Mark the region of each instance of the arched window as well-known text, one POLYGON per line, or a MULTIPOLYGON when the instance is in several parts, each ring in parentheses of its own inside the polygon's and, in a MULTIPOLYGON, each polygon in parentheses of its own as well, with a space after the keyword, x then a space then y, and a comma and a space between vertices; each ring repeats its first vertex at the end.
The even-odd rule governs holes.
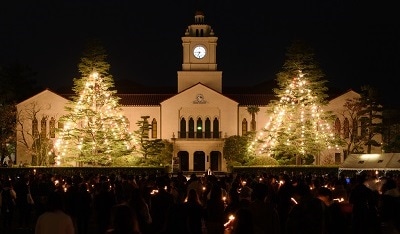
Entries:
POLYGON ((32 121, 32 135, 34 138, 38 137, 38 119, 37 121, 36 116, 32 121))
POLYGON ((340 136, 341 128, 341 124, 339 118, 336 118, 335 123, 335 134, 336 136, 340 136))
POLYGON ((185 118, 182 118, 180 122, 180 130, 179 137, 182 138, 186 138, 186 122, 185 118))
POLYGON ((211 138, 211 122, 209 118, 207 117, 205 121, 205 138, 211 138))
POLYGON ((194 138, 194 122, 193 118, 190 118, 189 121, 189 129, 188 138, 194 138))
POLYGON ((352 125, 352 135, 354 136, 358 136, 358 123, 357 119, 354 119, 352 125))
POLYGON ((47 117, 42 117, 41 122, 41 137, 44 138, 46 137, 47 129, 47 117))
POLYGON ((248 130, 248 124, 246 119, 245 117, 242 121, 242 136, 246 135, 248 130))
POLYGON ((349 126, 349 122, 348 118, 345 118, 344 123, 344 136, 342 136, 346 139, 349 138, 349 133, 350 135, 349 128, 350 130, 349 126))
POLYGON ((213 138, 220 138, 219 129, 219 122, 217 118, 216 117, 213 121, 213 138))
POLYGON ((50 138, 55 138, 55 121, 54 117, 51 117, 49 124, 50 132, 50 138))
POLYGON ((196 130, 196 138, 202 138, 203 136, 203 126, 202 119, 200 117, 197 119, 196 130))
POLYGON ((152 123, 152 136, 150 136, 154 139, 157 138, 157 120, 156 122, 155 118, 153 118, 152 123))

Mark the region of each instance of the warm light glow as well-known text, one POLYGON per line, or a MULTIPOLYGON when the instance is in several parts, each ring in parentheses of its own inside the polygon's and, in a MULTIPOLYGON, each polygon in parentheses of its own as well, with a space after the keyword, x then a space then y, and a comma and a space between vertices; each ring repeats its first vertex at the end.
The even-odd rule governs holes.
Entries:
POLYGON ((379 158, 380 154, 361 154, 360 157, 360 159, 365 159, 363 160, 370 159, 375 159, 379 158))
POLYGON ((322 103, 317 95, 309 88, 314 85, 309 83, 307 75, 303 73, 299 70, 297 76, 292 79, 288 85, 277 93, 280 98, 279 102, 270 108, 271 114, 263 129, 257 132, 256 136, 249 148, 258 154, 264 154, 271 157, 277 151, 282 150, 296 152, 300 155, 305 155, 309 154, 314 155, 319 153, 324 149, 339 148, 337 145, 333 146, 331 142, 334 142, 335 136, 331 130, 330 123, 324 119, 323 111, 321 107, 322 103))
POLYGON ((295 203, 296 204, 298 204, 298 202, 292 197, 291 196, 291 201, 295 203))
POLYGON ((151 191, 150 194, 153 195, 159 192, 159 191, 155 189, 151 191))
POLYGON ((235 217, 234 215, 230 215, 228 219, 228 222, 224 223, 224 227, 227 227, 228 226, 234 221, 235 217))
POLYGON ((69 114, 63 116, 64 120, 63 126, 55 142, 56 165, 60 165, 65 162, 81 161, 94 164, 99 163, 108 163, 113 160, 113 156, 123 154, 132 148, 133 141, 126 118, 118 104, 117 98, 113 97, 113 91, 109 90, 111 83, 105 78, 105 74, 94 71, 88 76, 75 80, 78 81, 76 90, 77 100, 68 104, 69 114))

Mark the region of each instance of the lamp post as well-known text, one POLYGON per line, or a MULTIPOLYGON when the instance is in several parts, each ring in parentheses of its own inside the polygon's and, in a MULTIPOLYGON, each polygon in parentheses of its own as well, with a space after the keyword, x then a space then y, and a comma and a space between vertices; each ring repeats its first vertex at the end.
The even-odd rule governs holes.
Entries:
POLYGON ((171 160, 171 173, 173 173, 174 169, 174 164, 175 148, 175 144, 176 138, 174 132, 173 132, 171 140, 172 140, 173 144, 173 148, 171 160))

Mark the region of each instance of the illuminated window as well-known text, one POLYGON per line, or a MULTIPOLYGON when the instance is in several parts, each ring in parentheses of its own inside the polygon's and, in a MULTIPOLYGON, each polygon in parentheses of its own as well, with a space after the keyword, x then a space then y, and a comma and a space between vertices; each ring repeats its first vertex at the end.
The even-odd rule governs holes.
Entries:
POLYGON ((51 117, 49 124, 50 132, 50 138, 55 138, 55 121, 54 117, 51 117))
POLYGON ((152 123, 152 137, 153 139, 157 138, 157 120, 156 122, 155 118, 153 118, 152 123))
POLYGON ((196 126, 196 138, 200 138, 204 137, 202 136, 203 130, 203 126, 202 119, 200 118, 198 118, 196 126))
POLYGON ((242 122, 242 134, 243 136, 247 134, 248 128, 248 124, 246 118, 244 118, 242 122))

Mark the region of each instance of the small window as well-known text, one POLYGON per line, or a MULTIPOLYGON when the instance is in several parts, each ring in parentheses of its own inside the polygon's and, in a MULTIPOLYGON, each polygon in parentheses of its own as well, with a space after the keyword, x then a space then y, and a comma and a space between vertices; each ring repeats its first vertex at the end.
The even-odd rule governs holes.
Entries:
POLYGON ((152 121, 152 130, 151 128, 152 132, 152 137, 153 139, 157 138, 157 120, 156 122, 155 117, 152 121))
POLYGON ((55 138, 55 121, 54 117, 51 117, 49 124, 50 130, 50 138, 55 138))
POLYGON ((335 134, 338 138, 340 136, 341 128, 341 123, 339 119, 340 118, 336 118, 335 123, 335 134))
POLYGON ((382 163, 384 161, 382 160, 378 160, 378 163, 382 163))
POLYGON ((246 119, 245 117, 242 121, 242 136, 246 135, 248 130, 248 124, 246 119))
POLYGON ((41 122, 41 137, 44 138, 46 137, 47 129, 47 119, 46 117, 42 117, 41 122))
POLYGON ((357 163, 359 164, 364 164, 364 161, 362 160, 357 163))

